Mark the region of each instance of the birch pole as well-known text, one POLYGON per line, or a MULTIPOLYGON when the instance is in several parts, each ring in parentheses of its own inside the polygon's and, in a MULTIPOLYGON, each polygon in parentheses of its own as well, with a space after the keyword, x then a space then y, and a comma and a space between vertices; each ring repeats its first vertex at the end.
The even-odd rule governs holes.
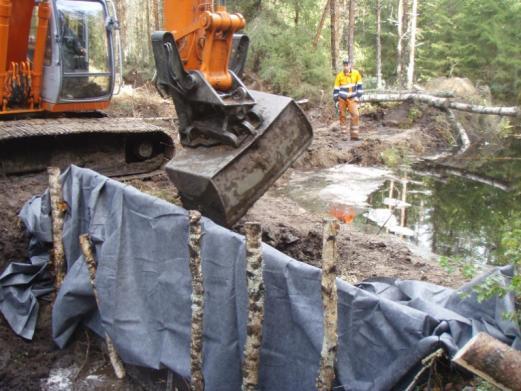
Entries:
POLYGON ((318 45, 322 32, 328 12, 330 8, 330 0, 327 0, 322 13, 317 30, 313 43, 313 48, 316 49, 318 45))
POLYGON ((377 0, 376 7, 376 24, 377 22, 376 31, 376 69, 377 85, 377 89, 383 88, 382 79, 382 61, 381 56, 382 52, 381 35, 381 0, 377 0))
POLYGON ((203 360, 203 326, 204 304, 204 291, 201 258, 201 214, 197 211, 189 211, 189 218, 190 223, 189 234, 190 269, 192 277, 192 314, 191 337, 191 389, 194 391, 204 391, 203 360))
POLYGON ((324 221, 322 260, 322 281, 321 286, 324 315, 323 325, 324 333, 319 373, 316 383, 318 391, 330 391, 335 377, 334 369, 337 349, 337 321, 338 317, 337 300, 336 274, 337 252, 336 237, 339 229, 339 225, 336 219, 328 219, 324 221))
POLYGON ((264 317, 264 295, 263 272, 262 243, 261 236, 262 232, 260 224, 256 223, 245 223, 247 275, 247 282, 249 302, 248 309, 248 313, 247 336, 245 345, 243 371, 243 376, 242 391, 253 391, 258 389, 258 374, 260 359, 260 352, 262 340, 262 329, 264 317))
MULTIPOLYGON (((100 302, 95 283, 97 268, 92 245, 89 235, 85 234, 80 236, 79 240, 81 249, 88 269, 90 282, 93 290, 94 295, 98 308, 100 307, 100 302)), ((117 353, 112 340, 109 335, 105 331, 105 339, 111 364, 118 379, 122 379, 126 376, 126 372, 124 366, 117 353)))
POLYGON ((413 0, 412 6, 411 23, 411 29, 409 44, 409 63, 407 71, 407 88, 412 90, 413 86, 415 67, 416 39, 417 27, 417 16, 418 0, 413 0))
POLYGON ((65 255, 63 241, 63 234, 64 218, 67 207, 66 203, 62 200, 62 191, 60 177, 60 169, 56 167, 49 167, 47 170, 49 177, 49 191, 51 207, 52 229, 52 235, 53 247, 51 253, 52 265, 54 273, 54 277, 55 295, 61 286, 64 278, 65 255))

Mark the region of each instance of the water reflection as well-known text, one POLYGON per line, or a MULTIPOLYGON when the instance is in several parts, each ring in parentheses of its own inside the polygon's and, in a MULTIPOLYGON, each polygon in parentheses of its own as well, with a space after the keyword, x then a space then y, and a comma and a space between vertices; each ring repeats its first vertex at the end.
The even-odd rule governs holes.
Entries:
POLYGON ((341 221, 354 224, 363 230, 375 233, 385 230, 413 243, 425 252, 433 252, 440 255, 463 257, 481 263, 497 264, 506 251, 500 242, 506 226, 511 219, 521 216, 520 193, 516 186, 509 185, 507 192, 500 186, 493 186, 485 182, 480 182, 449 172, 430 172, 395 175, 387 171, 344 165, 328 170, 311 173, 298 173, 293 176, 284 192, 306 209, 335 216, 341 221))

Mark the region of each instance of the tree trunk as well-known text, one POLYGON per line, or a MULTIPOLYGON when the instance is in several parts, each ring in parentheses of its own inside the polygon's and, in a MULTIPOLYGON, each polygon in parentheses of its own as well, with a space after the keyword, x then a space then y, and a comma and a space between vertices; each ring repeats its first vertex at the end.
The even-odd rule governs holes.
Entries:
POLYGON ((402 47, 403 33, 403 19, 404 9, 403 5, 404 0, 398 0, 397 30, 398 41, 397 46, 397 60, 396 67, 397 65, 396 72, 397 83, 401 88, 400 81, 402 73, 402 61, 403 51, 402 47))
POLYGON ((330 7, 331 29, 331 63, 333 72, 336 73, 338 61, 338 25, 337 20, 338 22, 337 13, 337 0, 330 0, 330 7))
POLYGON ((517 351, 487 334, 482 332, 470 340, 456 355, 452 361, 457 364, 495 385, 503 390, 521 390, 521 352, 517 351))
POLYGON ((300 0, 295 0, 294 3, 295 11, 295 15, 294 20, 295 26, 298 26, 300 17, 300 10, 301 6, 300 4, 300 0))
POLYGON ((414 81, 415 59, 416 40, 417 20, 417 16, 418 0, 413 0, 412 8, 411 21, 410 35, 409 48, 409 63, 407 73, 407 88, 412 90, 414 81))
POLYGON ((354 49, 355 49, 354 43, 355 29, 356 4, 356 0, 349 0, 349 21, 348 44, 348 53, 349 57, 353 64, 355 60, 355 53, 354 49))
POLYGON ((408 48, 407 41, 409 34, 410 28, 409 21, 409 0, 403 0, 402 26, 402 49, 401 60, 402 62, 400 66, 401 70, 399 85, 403 86, 406 84, 408 56, 409 51, 408 48))
POLYGON ((151 0, 152 4, 152 10, 153 24, 152 22, 153 31, 157 31, 160 30, 160 26, 159 7, 159 1, 161 0, 151 0))
POLYGON ((120 36, 121 44, 123 55, 123 60, 125 61, 128 55, 127 40, 127 34, 126 11, 126 6, 124 0, 115 1, 116 10, 120 28, 120 36))
POLYGON ((487 106, 475 105, 459 102, 454 102, 450 99, 431 95, 423 93, 409 92, 403 93, 374 93, 364 94, 360 99, 361 102, 395 102, 411 100, 420 103, 424 103, 442 109, 451 109, 480 114, 516 117, 521 117, 521 108, 517 107, 487 106))
POLYGON ((377 0, 376 7, 376 24, 377 22, 376 31, 377 29, 376 36, 376 68, 377 84, 377 88, 380 89, 383 87, 382 80, 382 66, 381 55, 382 51, 381 36, 381 0, 377 0))
POLYGON ((327 0, 323 10, 322 14, 317 30, 314 41, 313 42, 313 47, 316 48, 320 39, 323 28, 328 12, 330 9, 330 0, 327 0))

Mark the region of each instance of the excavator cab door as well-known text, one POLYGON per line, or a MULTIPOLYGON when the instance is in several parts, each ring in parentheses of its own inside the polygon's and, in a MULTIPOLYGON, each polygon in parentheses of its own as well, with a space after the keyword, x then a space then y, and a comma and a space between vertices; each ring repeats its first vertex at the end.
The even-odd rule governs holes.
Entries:
POLYGON ((56 104, 79 104, 93 102, 110 101, 114 87, 115 71, 113 48, 113 21, 105 1, 81 0, 54 0, 53 5, 53 13, 50 42, 52 50, 46 62, 45 72, 46 76, 43 93, 44 101, 56 104))

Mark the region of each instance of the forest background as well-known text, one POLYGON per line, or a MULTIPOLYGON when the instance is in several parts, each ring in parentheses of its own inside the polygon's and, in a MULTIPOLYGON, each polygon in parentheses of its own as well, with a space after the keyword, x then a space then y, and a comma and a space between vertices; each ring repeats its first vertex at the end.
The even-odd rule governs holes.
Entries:
MULTIPOLYGON (((227 0, 228 11, 242 13, 248 20, 246 31, 251 40, 248 63, 248 74, 276 93, 286 94, 296 98, 309 98, 313 100, 329 96, 334 73, 339 70, 343 58, 350 56, 364 76, 366 88, 402 88, 426 81, 435 77, 468 77, 479 87, 490 89, 496 103, 518 104, 521 99, 521 30, 518 25, 521 18, 521 2, 517 0, 294 0, 287 1, 270 0, 227 0)), ((162 0, 115 0, 120 21, 126 71, 137 70, 149 76, 153 74, 154 65, 149 37, 153 31, 162 29, 162 0)))

